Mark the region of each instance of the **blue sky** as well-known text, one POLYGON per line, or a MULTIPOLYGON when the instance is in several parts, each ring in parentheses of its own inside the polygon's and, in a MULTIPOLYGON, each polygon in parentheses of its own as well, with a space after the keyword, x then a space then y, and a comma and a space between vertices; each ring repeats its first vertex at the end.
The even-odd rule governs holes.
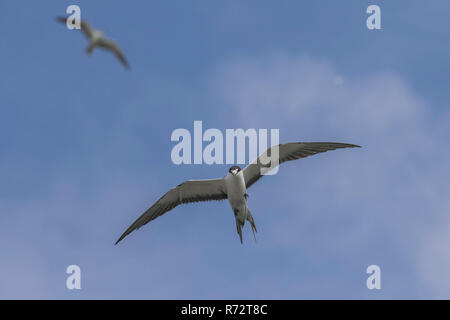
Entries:
POLYGON ((421 298, 450 298, 450 258, 449 141, 450 3, 439 0, 427 5, 422 1, 165 1, 130 2, 127 1, 1 1, 0 6, 0 239, 0 298, 117 299, 202 299, 421 298), (181 206, 130 235, 116 247, 113 243, 129 224, 164 193, 186 179, 222 177, 227 172, 229 165, 174 165, 170 159, 172 131, 179 128, 193 129, 193 120, 203 120, 203 128, 279 128, 281 141, 343 141, 364 146, 358 150, 339 150, 283 165, 277 175, 263 178, 249 190, 249 205, 260 233, 255 245, 248 225, 244 231, 244 246, 239 243, 231 210, 227 202, 209 203, 181 206), (72 4, 80 5, 83 18, 119 42, 132 68, 128 73, 109 52, 97 51, 90 57, 84 54, 86 39, 76 31, 69 31, 54 20, 72 4), (367 5, 379 4, 382 14, 382 30, 370 31, 365 27, 367 5), (365 269, 373 263, 382 267, 382 290, 367 290, 365 269), (66 290, 67 265, 80 265, 82 273, 82 290, 66 290))

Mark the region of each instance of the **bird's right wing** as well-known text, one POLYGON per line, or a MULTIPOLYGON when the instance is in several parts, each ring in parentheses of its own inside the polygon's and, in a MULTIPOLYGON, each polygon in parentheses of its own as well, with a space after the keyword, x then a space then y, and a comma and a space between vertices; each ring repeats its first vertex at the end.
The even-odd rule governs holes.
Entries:
MULTIPOLYGON (((81 20, 80 26, 82 31, 86 36, 89 39, 91 39, 93 34, 94 30, 90 25, 89 23, 83 20, 81 20)), ((57 21, 61 22, 65 24, 66 24, 67 19, 68 18, 59 16, 58 18, 57 16, 57 21)))
POLYGON ((274 146, 268 149, 252 163, 243 169, 243 173, 246 185, 246 188, 248 188, 263 176, 263 171, 272 166, 273 168, 282 163, 287 161, 299 159, 320 153, 341 148, 350 148, 359 147, 361 146, 346 143, 328 142, 299 142, 295 143, 287 143, 274 146), (275 148, 278 148, 278 157, 273 155, 275 148), (275 164, 271 164, 266 160, 275 160, 275 164))
POLYGON ((180 204, 204 201, 219 200, 223 200, 227 198, 226 188, 223 179, 214 179, 210 180, 188 180, 169 191, 139 217, 121 236, 117 241, 116 244, 133 231, 171 210, 180 204))

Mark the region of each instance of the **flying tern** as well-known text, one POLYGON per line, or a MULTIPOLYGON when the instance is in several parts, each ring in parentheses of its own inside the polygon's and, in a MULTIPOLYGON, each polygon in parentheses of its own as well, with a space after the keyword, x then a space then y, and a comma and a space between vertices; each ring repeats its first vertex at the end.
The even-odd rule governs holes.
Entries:
POLYGON ((239 166, 232 166, 229 170, 228 174, 223 178, 206 180, 189 180, 182 183, 169 191, 139 217, 120 237, 116 242, 116 244, 132 232, 181 204, 205 201, 228 199, 235 216, 237 232, 242 244, 242 228, 247 220, 249 222, 256 240, 255 232, 257 232, 256 226, 253 218, 247 205, 247 189, 262 177, 268 168, 273 168, 284 162, 298 159, 335 149, 361 147, 353 144, 330 142, 297 142, 282 144, 269 148, 252 163, 247 166, 242 170, 239 166), (271 159, 271 165, 266 159, 271 159))
MULTIPOLYGON (((126 69, 129 69, 129 65, 124 56, 120 48, 116 42, 110 39, 106 38, 103 31, 92 28, 88 22, 81 20, 80 24, 81 30, 89 40, 89 45, 86 49, 86 53, 90 55, 93 51, 95 47, 99 47, 110 51, 114 53, 118 59, 119 59, 126 69)), ((57 17, 58 21, 66 24, 67 18, 63 17, 57 17)))

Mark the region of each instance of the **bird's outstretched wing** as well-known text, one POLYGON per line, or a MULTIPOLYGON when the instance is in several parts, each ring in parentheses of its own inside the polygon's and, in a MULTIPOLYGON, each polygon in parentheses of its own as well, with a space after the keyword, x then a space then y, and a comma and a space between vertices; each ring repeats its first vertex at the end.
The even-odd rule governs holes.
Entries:
MULTIPOLYGON (((80 26, 82 31, 86 36, 89 39, 91 39, 93 34, 94 30, 90 25, 89 23, 84 20, 81 20, 80 26)), ((66 24, 67 18, 65 17, 60 16, 56 18, 57 20, 58 21, 63 23, 66 24)))
POLYGON ((218 200, 222 200, 227 198, 225 186, 223 179, 215 179, 211 180, 188 180, 169 191, 139 217, 121 236, 117 241, 116 244, 133 231, 171 210, 180 204, 204 201, 218 200))
POLYGON ((121 62, 127 70, 130 68, 128 63, 125 58, 120 48, 117 43, 111 40, 104 37, 99 40, 98 45, 99 46, 105 49, 112 51, 121 62))
POLYGON ((267 163, 271 156, 271 153, 275 147, 278 147, 278 159, 272 159, 273 160, 278 160, 278 165, 286 161, 295 160, 331 150, 334 150, 340 148, 350 148, 359 147, 361 146, 346 143, 324 142, 299 142, 295 143, 290 143, 282 144, 269 148, 252 163, 245 167, 243 171, 246 187, 248 188, 263 176, 263 170, 270 167, 270 163, 267 163))
POLYGON ((81 29, 88 39, 91 39, 93 35, 94 31, 94 30, 89 23, 84 20, 81 20, 80 27, 81 25, 81 29))

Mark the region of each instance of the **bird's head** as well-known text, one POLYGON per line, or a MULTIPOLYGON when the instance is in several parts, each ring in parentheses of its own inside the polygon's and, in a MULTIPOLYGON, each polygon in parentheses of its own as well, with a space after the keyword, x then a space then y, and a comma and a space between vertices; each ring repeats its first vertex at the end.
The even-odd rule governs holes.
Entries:
POLYGON ((236 176, 241 170, 242 169, 238 166, 234 166, 229 169, 229 173, 230 173, 234 176, 236 176))

